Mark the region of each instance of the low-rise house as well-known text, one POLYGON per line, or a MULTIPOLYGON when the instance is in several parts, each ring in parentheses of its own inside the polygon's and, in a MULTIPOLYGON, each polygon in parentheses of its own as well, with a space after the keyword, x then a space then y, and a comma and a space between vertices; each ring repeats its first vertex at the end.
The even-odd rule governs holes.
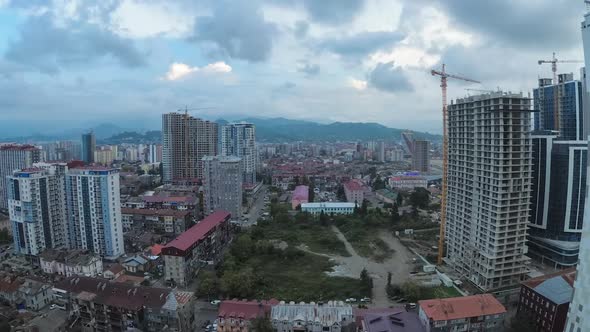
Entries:
POLYGON ((357 179, 353 179, 344 183, 344 190, 347 202, 357 203, 359 205, 363 203, 365 192, 369 191, 368 187, 361 181, 357 179))
POLYGON ((29 321, 27 321, 22 325, 16 328, 16 331, 21 332, 64 332, 68 331, 68 315, 67 311, 61 310, 51 310, 46 313, 42 315, 39 315, 29 321))
POLYGON ((518 312, 522 314, 534 324, 536 331, 559 332, 564 331, 564 329, 570 302, 573 294, 573 286, 576 274, 575 268, 573 268, 526 280, 521 285, 518 308, 518 312))
POLYGON ((309 187, 304 185, 300 185, 300 186, 295 187, 294 192, 293 190, 291 205, 292 203, 292 209, 296 209, 297 207, 303 203, 308 203, 309 201, 309 187))
POLYGON ((40 266, 44 273, 51 274, 56 274, 69 277, 73 275, 96 276, 103 272, 103 265, 100 256, 84 250, 66 250, 48 249, 39 255, 40 261, 40 266))
POLYGON ((117 263, 118 264, 114 264, 103 272, 103 277, 107 279, 115 279, 124 274, 125 273, 125 269, 122 265, 117 263))
POLYGON ((16 278, 18 277, 11 275, 5 275, 0 278, 0 299, 10 305, 15 305, 19 297, 19 289, 22 282, 16 278))
POLYGON ((25 278, 24 283, 21 284, 19 288, 19 295, 27 309, 37 311, 43 308, 51 303, 53 299, 52 287, 48 284, 42 281, 31 278, 25 278))
POLYGON ((147 230, 151 232, 178 235, 185 231, 193 222, 193 213, 189 210, 181 210, 169 208, 153 209, 145 209, 121 208, 121 214, 123 222, 123 228, 125 233, 135 227, 143 230, 147 230))
POLYGON ((330 301, 324 304, 308 303, 297 303, 292 302, 288 304, 283 302, 272 307, 271 312, 271 322, 273 327, 276 331, 289 332, 301 331, 316 332, 328 331, 329 332, 352 332, 356 331, 356 326, 352 306, 339 301, 330 301))
POLYGON ((165 269, 165 280, 184 286, 188 284, 196 274, 201 267, 217 260, 221 254, 223 249, 231 240, 231 226, 230 221, 231 215, 228 211, 217 210, 186 231, 162 248, 161 256, 163 257, 165 269))
POLYGON ((196 331, 194 298, 193 292, 185 292, 162 288, 146 287, 114 282, 99 278, 75 277, 68 278, 56 284, 54 288, 60 295, 60 300, 67 303, 67 307, 77 320, 76 325, 94 331, 123 331, 134 329, 151 332, 172 331, 196 331))
POLYGON ((427 188, 428 184, 428 180, 422 176, 401 175, 399 176, 394 176, 389 178, 389 186, 392 188, 402 190, 412 190, 416 188, 427 188))
POLYGON ((376 194, 376 198, 385 203, 393 204, 397 204, 397 199, 398 193, 395 192, 388 189, 380 189, 375 192, 376 194))
POLYGON ((121 265, 125 268, 125 270, 132 273, 143 272, 149 270, 149 260, 145 257, 142 255, 135 255, 133 256, 125 259, 121 265))
POLYGON ((419 308, 419 317, 427 332, 460 331, 504 331, 503 323, 506 310, 504 306, 491 294, 482 294, 470 296, 441 299, 424 300, 418 302, 419 308))
POLYGON ((416 312, 409 312, 402 308, 394 309, 391 312, 369 312, 364 315, 361 321, 361 332, 425 332, 426 330, 422 324, 416 312))
POLYGON ((268 301, 250 301, 233 299, 222 301, 218 310, 218 321, 217 332, 248 332, 252 321, 257 318, 269 318, 272 306, 278 304, 279 301, 272 299, 268 301))
POLYGON ((144 204, 145 208, 150 209, 167 209, 184 210, 195 211, 198 205, 198 200, 195 194, 183 193, 182 195, 178 196, 152 195, 154 196, 143 196, 144 204))
POLYGON ((305 203, 301 204, 301 211, 310 213, 315 215, 323 213, 326 214, 353 214, 354 210, 357 205, 356 203, 342 202, 321 202, 319 203, 305 203))

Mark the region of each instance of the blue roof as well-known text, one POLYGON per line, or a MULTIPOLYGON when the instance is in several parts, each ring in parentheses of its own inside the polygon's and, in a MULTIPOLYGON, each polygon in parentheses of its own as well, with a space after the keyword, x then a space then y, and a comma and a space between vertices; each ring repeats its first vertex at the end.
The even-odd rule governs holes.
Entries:
POLYGON ((570 302, 573 294, 573 289, 571 285, 561 276, 556 276, 543 282, 533 289, 541 295, 550 300, 556 304, 561 304, 570 302))

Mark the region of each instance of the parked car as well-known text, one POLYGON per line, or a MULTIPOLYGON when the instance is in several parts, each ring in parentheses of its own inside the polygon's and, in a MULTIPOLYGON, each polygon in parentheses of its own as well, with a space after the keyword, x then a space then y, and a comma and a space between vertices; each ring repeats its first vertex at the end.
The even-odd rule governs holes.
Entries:
POLYGON ((413 309, 415 309, 417 306, 417 304, 415 303, 408 303, 408 308, 413 309))
POLYGON ((213 300, 210 302, 211 304, 216 306, 220 304, 222 302, 219 300, 213 300))
POLYGON ((356 298, 349 298, 344 301, 348 303, 353 303, 357 302, 356 298))
POLYGON ((364 303, 368 303, 371 302, 371 298, 365 297, 360 300, 360 301, 364 303))

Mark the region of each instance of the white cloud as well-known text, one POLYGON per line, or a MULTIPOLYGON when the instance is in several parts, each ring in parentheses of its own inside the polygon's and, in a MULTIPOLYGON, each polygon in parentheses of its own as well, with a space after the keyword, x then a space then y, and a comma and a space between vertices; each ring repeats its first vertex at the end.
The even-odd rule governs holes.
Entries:
POLYGON ((199 72, 208 73, 228 73, 232 71, 232 67, 222 61, 218 62, 212 63, 201 68, 197 67, 192 67, 184 63, 180 63, 176 62, 171 64, 168 71, 162 79, 170 81, 178 80, 187 76, 193 73, 199 72))
POLYGON ((410 46, 402 45, 394 48, 392 51, 388 52, 379 51, 369 56, 368 67, 373 66, 378 63, 385 63, 395 61, 397 66, 408 67, 429 68, 437 64, 440 60, 440 55, 436 54, 432 54, 420 48, 410 46))
POLYGON ((134 0, 124 0, 110 16, 111 24, 111 28, 117 33, 127 37, 138 38, 142 38, 158 36, 173 37, 178 38, 185 37, 191 32, 196 14, 194 11, 183 10, 172 2, 160 2, 156 1, 146 2, 134 0))
POLYGON ((368 84, 367 81, 353 78, 349 78, 348 83, 349 86, 357 90, 362 91, 366 89, 368 84))

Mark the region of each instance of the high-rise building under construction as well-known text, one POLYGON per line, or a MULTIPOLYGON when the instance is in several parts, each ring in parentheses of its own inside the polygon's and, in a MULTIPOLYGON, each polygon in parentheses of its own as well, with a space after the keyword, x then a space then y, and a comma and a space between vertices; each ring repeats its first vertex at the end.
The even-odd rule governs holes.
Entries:
POLYGON ((201 178, 203 174, 202 159, 205 156, 214 156, 218 154, 218 123, 207 121, 184 114, 172 112, 162 115, 162 139, 163 147, 162 151, 163 173, 163 181, 167 183, 178 180, 201 178))
POLYGON ((526 233, 527 229, 531 175, 530 99, 518 94, 496 92, 459 99, 448 107, 448 165, 446 223, 446 234, 447 252, 445 262, 484 291, 518 283, 525 274, 525 264, 527 260, 526 233))

